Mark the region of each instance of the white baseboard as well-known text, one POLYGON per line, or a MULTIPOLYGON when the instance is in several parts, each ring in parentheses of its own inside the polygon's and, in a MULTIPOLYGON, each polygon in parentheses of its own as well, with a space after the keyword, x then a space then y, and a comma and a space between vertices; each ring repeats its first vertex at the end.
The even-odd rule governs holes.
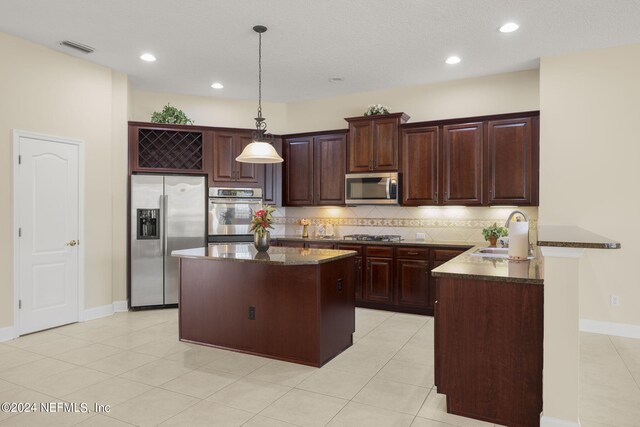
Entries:
POLYGON ((114 301, 113 304, 113 311, 116 312, 127 312, 128 310, 128 303, 127 299, 122 301, 114 301))
POLYGON ((585 319, 580 319, 579 326, 580 331, 624 337, 640 339, 640 325, 625 324, 621 323, 607 322, 585 319))
POLYGON ((580 421, 575 422, 559 419, 541 415, 540 420, 540 427, 580 427, 580 421))
POLYGON ((109 316, 114 313, 113 304, 105 305, 84 310, 82 319, 79 320, 83 321, 88 321, 109 316))
POLYGON ((0 342, 3 342, 11 340, 17 338, 17 335, 14 327, 13 326, 10 326, 6 327, 0 328, 0 342))

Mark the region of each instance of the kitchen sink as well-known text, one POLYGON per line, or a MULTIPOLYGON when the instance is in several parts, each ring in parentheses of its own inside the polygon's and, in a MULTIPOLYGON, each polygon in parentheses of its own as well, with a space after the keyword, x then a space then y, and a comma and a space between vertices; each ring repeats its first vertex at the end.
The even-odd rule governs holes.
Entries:
MULTIPOLYGON (((508 248, 479 248, 470 254, 472 256, 484 257, 489 258, 499 258, 508 259, 508 248)), ((533 256, 529 255, 528 259, 533 259, 533 256)))

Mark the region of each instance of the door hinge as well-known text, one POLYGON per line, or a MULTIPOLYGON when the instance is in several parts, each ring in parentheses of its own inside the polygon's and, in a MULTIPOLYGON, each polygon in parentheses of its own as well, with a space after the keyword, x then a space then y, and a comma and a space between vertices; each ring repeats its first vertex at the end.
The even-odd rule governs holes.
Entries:
POLYGON ((21 227, 19 227, 18 231, 18 235, 20 238, 22 234, 21 227))
POLYGON ((19 301, 18 308, 21 309, 22 308, 22 304, 21 299, 19 301))
POLYGON ((21 155, 18 155, 18 164, 21 164, 21 155))

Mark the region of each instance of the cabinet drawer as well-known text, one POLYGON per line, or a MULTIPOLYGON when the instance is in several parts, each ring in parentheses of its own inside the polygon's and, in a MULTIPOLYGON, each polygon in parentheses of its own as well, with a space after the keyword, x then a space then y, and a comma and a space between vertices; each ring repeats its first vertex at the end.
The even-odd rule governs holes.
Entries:
POLYGON ((452 259, 466 251, 466 249, 455 250, 451 249, 435 249, 434 251, 433 249, 434 256, 434 260, 437 261, 447 261, 452 259))
POLYGON ((304 248, 305 244, 304 242, 298 241, 285 241, 279 240, 278 242, 280 247, 289 247, 304 248))
POLYGON ((337 244, 335 249, 342 250, 350 250, 355 251, 361 256, 363 252, 363 246, 361 245, 340 244, 337 244))
POLYGON ((366 249, 366 255, 368 256, 383 257, 389 257, 389 258, 393 257, 393 247, 391 246, 367 246, 366 249))
POLYGON ((397 258, 408 259, 428 259, 429 251, 427 248, 402 247, 398 247, 396 250, 397 258))
POLYGON ((325 242, 310 242, 306 244, 308 248, 321 249, 334 249, 335 245, 333 243, 325 242))

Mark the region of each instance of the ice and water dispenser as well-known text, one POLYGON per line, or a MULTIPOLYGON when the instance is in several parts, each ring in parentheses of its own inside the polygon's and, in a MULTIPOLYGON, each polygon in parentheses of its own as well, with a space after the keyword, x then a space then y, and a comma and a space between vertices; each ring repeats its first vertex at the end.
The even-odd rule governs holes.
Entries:
POLYGON ((156 239, 160 239, 160 225, 159 223, 160 209, 137 209, 137 240, 156 239))

